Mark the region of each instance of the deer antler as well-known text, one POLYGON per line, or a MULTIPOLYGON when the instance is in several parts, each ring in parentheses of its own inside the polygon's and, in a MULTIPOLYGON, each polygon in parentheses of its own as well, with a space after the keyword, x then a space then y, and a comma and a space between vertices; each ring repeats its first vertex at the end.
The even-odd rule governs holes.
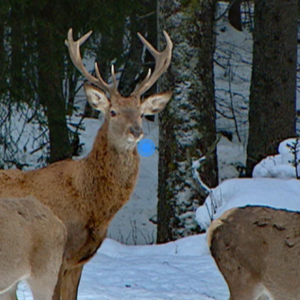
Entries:
POLYGON ((155 68, 153 73, 151 76, 151 71, 150 67, 147 75, 140 85, 138 85, 132 94, 135 95, 141 95, 151 88, 152 86, 158 79, 167 69, 169 66, 171 61, 172 49, 173 45, 171 40, 169 36, 166 31, 163 31, 167 44, 165 50, 161 52, 159 52, 139 33, 138 32, 138 36, 142 42, 155 59, 155 68))
POLYGON ((112 84, 108 84, 108 83, 104 81, 100 74, 97 63, 95 61, 95 69, 97 78, 92 75, 88 72, 83 64, 80 52, 80 46, 89 38, 93 31, 90 31, 83 36, 75 42, 73 39, 73 32, 71 27, 68 32, 67 40, 64 41, 69 50, 70 57, 74 65, 84 76, 88 81, 94 84, 104 91, 108 92, 111 96, 118 93, 117 90, 116 78, 114 70, 114 66, 111 67, 111 72, 113 80, 112 84))

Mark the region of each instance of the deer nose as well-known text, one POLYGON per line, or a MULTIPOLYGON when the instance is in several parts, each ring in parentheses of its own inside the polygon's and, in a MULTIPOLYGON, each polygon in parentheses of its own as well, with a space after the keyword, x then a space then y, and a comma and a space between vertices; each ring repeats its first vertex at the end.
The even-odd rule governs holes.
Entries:
POLYGON ((139 138, 143 132, 142 128, 139 126, 131 126, 129 129, 131 134, 136 138, 139 138))

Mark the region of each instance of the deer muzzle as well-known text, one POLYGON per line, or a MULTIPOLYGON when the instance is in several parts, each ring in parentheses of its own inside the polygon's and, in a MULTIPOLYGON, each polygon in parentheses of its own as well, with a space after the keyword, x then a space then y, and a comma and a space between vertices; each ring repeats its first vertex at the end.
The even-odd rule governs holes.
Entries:
POLYGON ((139 126, 131 126, 129 129, 130 133, 136 138, 139 138, 143 133, 143 129, 139 126))

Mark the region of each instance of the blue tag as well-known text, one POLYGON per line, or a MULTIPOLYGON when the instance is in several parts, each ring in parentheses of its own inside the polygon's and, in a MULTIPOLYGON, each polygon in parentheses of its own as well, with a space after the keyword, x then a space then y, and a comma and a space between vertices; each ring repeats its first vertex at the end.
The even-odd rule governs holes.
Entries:
POLYGON ((149 157, 154 154, 155 150, 155 145, 153 141, 149 139, 143 139, 138 143, 137 148, 140 155, 144 157, 149 157))

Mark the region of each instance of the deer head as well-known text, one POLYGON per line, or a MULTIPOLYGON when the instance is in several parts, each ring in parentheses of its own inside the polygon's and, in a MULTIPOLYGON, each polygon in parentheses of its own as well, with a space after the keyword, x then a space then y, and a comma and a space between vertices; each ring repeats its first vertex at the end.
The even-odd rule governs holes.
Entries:
POLYGON ((172 92, 170 91, 152 95, 148 97, 141 103, 141 97, 158 79, 167 69, 170 64, 172 52, 172 41, 168 35, 164 30, 164 34, 167 43, 164 51, 158 52, 142 35, 138 33, 139 38, 155 59, 155 67, 152 75, 150 68, 146 77, 135 89, 129 97, 123 97, 117 90, 117 82, 113 64, 111 68, 112 81, 111 85, 104 81, 100 74, 97 63, 95 65, 96 78, 88 72, 83 64, 80 52, 80 46, 91 36, 92 30, 75 42, 73 39, 72 27, 68 33, 68 37, 65 43, 68 47, 70 56, 72 61, 75 66, 92 85, 88 84, 84 84, 85 93, 90 104, 93 108, 103 113, 108 124, 108 140, 116 149, 121 151, 134 149, 138 141, 143 137, 142 122, 143 115, 152 115, 162 111, 172 96, 172 92))

